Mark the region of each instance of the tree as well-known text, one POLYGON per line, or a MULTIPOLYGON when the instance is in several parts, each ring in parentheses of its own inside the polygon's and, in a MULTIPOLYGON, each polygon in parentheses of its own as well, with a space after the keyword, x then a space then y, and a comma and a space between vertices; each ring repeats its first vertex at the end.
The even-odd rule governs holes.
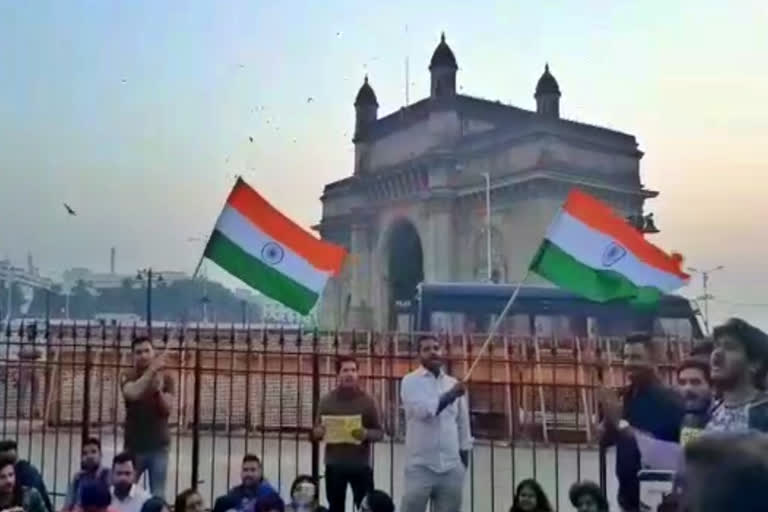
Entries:
MULTIPOLYGON (((154 321, 183 322, 193 323, 203 321, 202 299, 208 297, 209 319, 224 323, 238 323, 242 321, 242 301, 227 288, 217 282, 185 279, 172 282, 158 281, 152 288, 152 315, 154 321)), ((80 281, 70 290, 70 317, 77 320, 91 320, 98 313, 135 314, 144 317, 146 305, 146 284, 142 285, 133 279, 125 279, 119 287, 94 290, 88 282, 80 281)), ((46 314, 46 294, 49 294, 50 308, 50 317, 55 319, 64 317, 66 298, 60 285, 54 285, 50 291, 36 289, 28 315, 43 318, 46 314)), ((253 323, 260 323, 262 316, 261 305, 256 303, 248 303, 248 320, 253 323)), ((0 297, 0 310, 3 310, 7 293, 0 297)), ((21 299, 14 296, 13 303, 18 305, 21 299)))

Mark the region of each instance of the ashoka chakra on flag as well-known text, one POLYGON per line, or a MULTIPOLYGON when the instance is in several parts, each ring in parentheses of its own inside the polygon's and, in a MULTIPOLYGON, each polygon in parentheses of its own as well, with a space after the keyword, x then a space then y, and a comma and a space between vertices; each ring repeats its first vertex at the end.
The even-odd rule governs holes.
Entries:
POLYGON ((640 304, 652 304, 658 301, 662 294, 678 289, 687 283, 689 276, 681 270, 682 257, 675 254, 670 255, 646 240, 641 233, 612 211, 610 207, 578 189, 573 188, 546 234, 544 240, 530 266, 531 270, 559 286, 599 302, 624 299, 640 304))
POLYGON ((308 314, 315 305, 327 282, 328 278, 341 270, 346 254, 345 249, 316 238, 278 211, 259 194, 239 178, 228 198, 205 249, 204 255, 234 276, 265 295, 304 315, 308 314))

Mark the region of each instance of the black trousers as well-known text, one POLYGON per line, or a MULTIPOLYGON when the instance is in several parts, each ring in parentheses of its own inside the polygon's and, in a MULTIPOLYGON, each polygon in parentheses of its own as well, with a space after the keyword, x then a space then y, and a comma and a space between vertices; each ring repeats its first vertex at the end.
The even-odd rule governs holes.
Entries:
POLYGON ((326 495, 329 505, 329 512, 344 512, 345 508, 345 501, 348 483, 352 489, 355 509, 359 507, 364 496, 370 491, 374 489, 373 472, 372 468, 368 466, 327 465, 325 469, 325 475, 326 495))

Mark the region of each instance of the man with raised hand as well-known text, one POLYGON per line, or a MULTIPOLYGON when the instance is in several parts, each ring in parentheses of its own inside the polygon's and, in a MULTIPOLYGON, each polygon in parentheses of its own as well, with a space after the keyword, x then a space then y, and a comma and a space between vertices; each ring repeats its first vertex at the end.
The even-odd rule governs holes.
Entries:
POLYGON ((466 388, 463 383, 445 373, 441 345, 438 339, 430 334, 418 337, 417 346, 421 366, 403 377, 401 388, 401 397, 406 419, 406 441, 405 488, 401 505, 401 512, 425 512, 428 501, 432 500, 433 512, 455 512, 461 509, 463 483, 472 444, 466 388))

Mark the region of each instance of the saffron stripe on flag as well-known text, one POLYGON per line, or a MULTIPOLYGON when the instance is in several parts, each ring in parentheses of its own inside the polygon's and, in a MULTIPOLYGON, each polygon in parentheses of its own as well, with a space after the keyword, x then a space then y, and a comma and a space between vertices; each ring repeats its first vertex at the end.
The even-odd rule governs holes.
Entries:
POLYGON ((290 248, 281 245, 265 233, 257 226, 253 224, 235 209, 227 205, 221 213, 215 228, 219 232, 242 249, 245 253, 280 272, 313 292, 321 292, 326 284, 330 273, 316 268, 299 255, 295 254, 290 248), (269 251, 275 252, 270 258, 269 251))
POLYGON ((346 253, 343 248, 316 238, 289 219, 274 207, 257 192, 245 183, 242 179, 239 179, 229 196, 227 203, 279 244, 289 248, 319 269, 335 274, 339 273, 342 267, 346 253))
POLYGON ((310 312, 319 298, 319 294, 305 287, 256 258, 250 255, 220 232, 215 230, 211 236, 205 252, 205 256, 234 276, 253 288, 258 290, 269 297, 304 315, 310 312))
POLYGON ((563 211, 558 215, 547 233, 546 238, 576 260, 589 267, 599 270, 611 270, 621 274, 638 286, 651 286, 664 291, 673 290, 682 287, 685 283, 677 274, 666 272, 641 260, 632 252, 616 247, 613 239, 608 235, 573 216, 567 211, 563 211), (605 252, 613 247, 620 252, 613 258, 607 257, 605 252))
POLYGON ((586 224, 612 238, 642 261, 657 268, 662 271, 674 274, 684 281, 690 277, 682 271, 679 264, 674 259, 659 248, 645 240, 642 234, 619 216, 607 205, 574 187, 570 192, 562 210, 586 224))

